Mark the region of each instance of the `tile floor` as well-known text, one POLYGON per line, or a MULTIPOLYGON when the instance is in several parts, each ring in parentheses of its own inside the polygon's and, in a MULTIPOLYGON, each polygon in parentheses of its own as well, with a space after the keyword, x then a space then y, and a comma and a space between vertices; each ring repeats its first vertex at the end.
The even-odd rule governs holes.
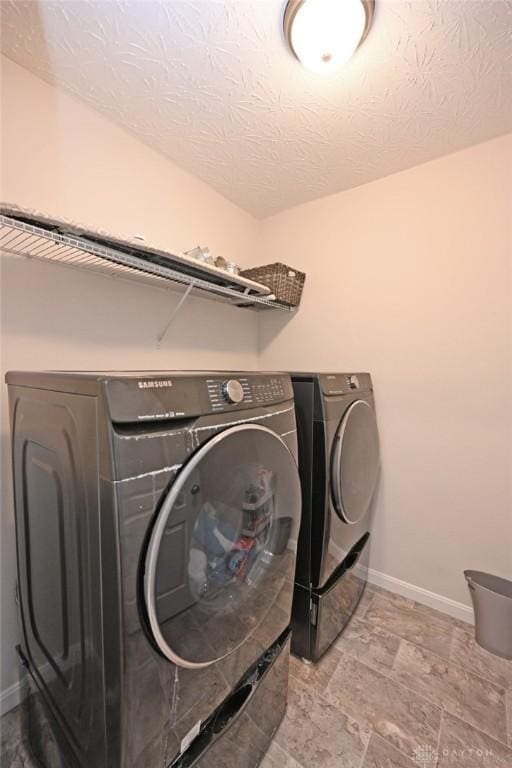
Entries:
POLYGON ((469 768, 512 768, 512 664, 488 653, 474 643, 472 627, 398 595, 368 585, 355 614, 343 635, 317 666, 307 665, 296 659, 291 660, 288 712, 262 764, 262 768, 469 768))
MULTIPOLYGON (((260 768, 512 768, 512 663, 495 657, 476 646, 470 626, 392 593, 368 586, 354 616, 343 635, 317 666, 308 665, 296 659, 291 659, 288 712, 260 768)), ((2 741, 0 765, 4 768, 34 768, 19 738, 17 709, 1 719, 2 741)))

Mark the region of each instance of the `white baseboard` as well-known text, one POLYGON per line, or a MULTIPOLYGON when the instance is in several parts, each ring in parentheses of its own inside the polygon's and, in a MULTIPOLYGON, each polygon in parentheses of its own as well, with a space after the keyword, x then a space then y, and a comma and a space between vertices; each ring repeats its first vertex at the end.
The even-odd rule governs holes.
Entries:
POLYGON ((380 572, 370 568, 368 572, 368 582, 375 585, 396 593, 470 624, 474 624, 474 617, 472 607, 404 581, 395 577, 380 572))
POLYGON ((21 700, 21 686, 19 682, 17 682, 0 692, 0 716, 5 714, 19 704, 21 700))

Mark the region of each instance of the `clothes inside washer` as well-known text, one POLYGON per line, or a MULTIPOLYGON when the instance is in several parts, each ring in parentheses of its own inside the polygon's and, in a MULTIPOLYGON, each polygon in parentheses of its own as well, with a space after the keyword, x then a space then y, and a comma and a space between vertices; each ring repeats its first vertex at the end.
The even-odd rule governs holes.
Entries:
POLYGON ((191 591, 196 599, 207 596, 212 591, 233 579, 244 581, 248 578, 252 567, 266 543, 274 516, 274 477, 272 472, 262 466, 251 465, 244 467, 245 471, 231 478, 230 503, 207 499, 203 503, 193 530, 193 545, 190 551, 188 569, 191 591))

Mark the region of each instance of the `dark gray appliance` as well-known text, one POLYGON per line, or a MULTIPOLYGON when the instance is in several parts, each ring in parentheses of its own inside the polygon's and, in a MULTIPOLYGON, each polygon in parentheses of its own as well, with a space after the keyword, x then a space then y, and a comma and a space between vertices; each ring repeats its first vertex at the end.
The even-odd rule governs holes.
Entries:
POLYGON ((256 373, 180 373, 162 371, 118 373, 7 373, 12 430, 21 638, 19 653, 30 692, 26 704, 30 744, 45 768, 251 768, 259 763, 286 709, 291 593, 300 515, 300 493, 292 387, 289 375, 256 373))
POLYGON ((299 464, 302 487, 302 522, 298 543, 292 619, 292 653, 306 659, 316 661, 336 639, 353 613, 365 586, 368 568, 373 497, 379 473, 379 442, 371 378, 368 373, 352 374, 293 373, 292 378, 295 399, 299 446, 299 464))

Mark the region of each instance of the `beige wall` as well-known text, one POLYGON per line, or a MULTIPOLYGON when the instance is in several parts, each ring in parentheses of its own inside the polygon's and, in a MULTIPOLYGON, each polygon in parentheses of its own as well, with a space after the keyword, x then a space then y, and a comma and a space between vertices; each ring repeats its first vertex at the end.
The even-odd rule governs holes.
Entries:
POLYGON ((265 260, 280 259, 308 272, 303 302, 296 318, 287 324, 273 315, 262 318, 260 366, 321 370, 369 370, 373 374, 382 444, 383 467, 371 565, 375 570, 454 600, 470 603, 462 572, 467 567, 486 570, 512 578, 512 439, 511 306, 512 134, 375 182, 295 208, 264 221, 261 248, 265 260))
MULTIPOLYGON (((257 222, 225 199, 95 113, 41 81, 8 60, 2 58, 2 199, 129 235, 142 232, 150 242, 173 250, 206 243, 216 252, 243 263, 251 263, 257 222)), ((2 255, 2 382, 7 369, 182 368, 257 368, 257 314, 202 299, 190 299, 170 329, 160 349, 155 342, 180 294, 83 273, 82 271, 2 255)), ((0 691, 7 689, 17 680, 13 648, 17 634, 14 598, 15 558, 6 400, 6 387, 2 384, 2 477, 1 606, 2 644, 0 691)))

